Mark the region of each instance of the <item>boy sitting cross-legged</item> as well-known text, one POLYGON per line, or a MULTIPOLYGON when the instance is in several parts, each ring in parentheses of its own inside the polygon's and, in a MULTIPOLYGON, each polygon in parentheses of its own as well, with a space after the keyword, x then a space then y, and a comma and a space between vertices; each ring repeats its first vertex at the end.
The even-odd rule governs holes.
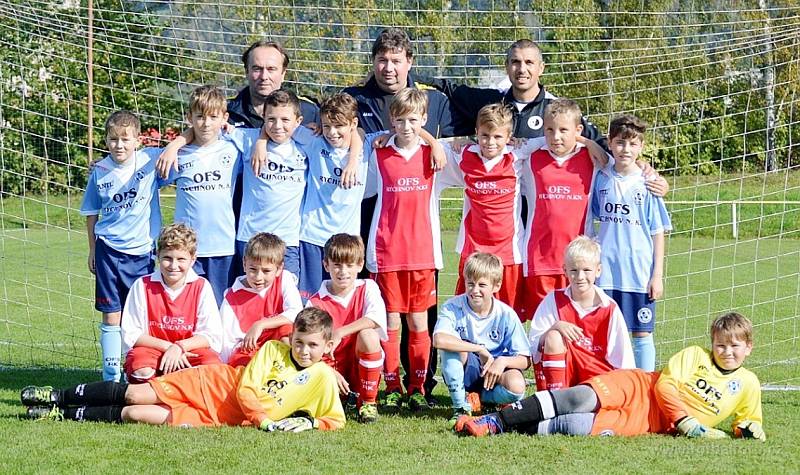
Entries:
POLYGON ((218 355, 222 333, 221 321, 211 285, 192 270, 196 254, 197 240, 195 231, 183 223, 168 225, 161 232, 158 239, 159 270, 134 282, 125 304, 121 320, 123 345, 126 353, 124 368, 127 380, 133 382, 144 382, 156 376, 197 365, 222 363, 218 355))
POLYGON ((292 328, 292 323, 298 311, 302 310, 302 302, 295 283, 295 277, 283 268, 285 245, 283 241, 275 235, 267 233, 258 233, 249 240, 245 249, 243 260, 245 275, 237 278, 232 287, 226 291, 223 303, 220 310, 224 332, 222 347, 222 360, 233 366, 245 366, 260 347, 270 340, 280 340, 288 344, 292 328))
POLYGON ((530 352, 520 320, 512 308, 492 295, 502 286, 503 265, 498 257, 492 254, 475 252, 466 259, 463 272, 467 293, 450 298, 441 308, 433 337, 433 345, 440 350, 443 377, 448 387, 454 410, 453 425, 459 415, 471 413, 480 409, 481 402, 496 405, 511 403, 523 398, 525 390, 525 381, 522 371, 529 366, 530 352), (470 401, 465 391, 470 391, 470 401))
POLYGON ((99 382, 82 384, 69 388, 55 390, 50 387, 28 386, 22 390, 21 398, 29 417, 39 419, 120 422, 136 422, 187 427, 233 425, 251 425, 266 431, 279 430, 297 432, 310 429, 332 430, 345 426, 345 416, 337 394, 335 373, 320 360, 332 347, 332 319, 326 312, 314 308, 302 310, 295 320, 290 345, 272 340, 262 347, 247 367, 233 367, 221 364, 195 367, 162 376, 142 384, 99 382))
POLYGON ((594 284, 601 271, 599 245, 586 236, 578 236, 568 245, 564 254, 564 271, 569 282, 568 288, 551 291, 538 308, 531 323, 529 336, 536 380, 537 390, 554 389, 573 386, 593 376, 619 368, 634 368, 635 364, 627 329, 624 318, 615 302, 594 284))
POLYGON ((580 385, 563 390, 541 391, 500 411, 477 418, 463 416, 456 422, 456 432, 466 435, 480 436, 497 434, 507 431, 518 431, 531 434, 606 435, 634 436, 649 433, 678 434, 693 438, 728 438, 726 432, 713 428, 732 415, 733 436, 764 441, 766 436, 762 426, 761 390, 757 376, 741 366, 753 347, 751 322, 739 313, 731 312, 716 318, 710 328, 712 349, 691 346, 675 354, 661 373, 637 369, 619 370, 590 378, 580 385))
POLYGON ((331 314, 334 320, 334 346, 332 366, 336 369, 340 395, 346 396, 353 392, 358 393, 359 419, 363 422, 374 422, 377 418, 376 402, 383 360, 381 341, 387 340, 386 323, 386 310, 377 285, 373 280, 356 278, 364 266, 364 244, 359 236, 337 233, 326 242, 322 264, 331 277, 323 282, 316 293, 308 300, 308 305, 320 308, 331 314))

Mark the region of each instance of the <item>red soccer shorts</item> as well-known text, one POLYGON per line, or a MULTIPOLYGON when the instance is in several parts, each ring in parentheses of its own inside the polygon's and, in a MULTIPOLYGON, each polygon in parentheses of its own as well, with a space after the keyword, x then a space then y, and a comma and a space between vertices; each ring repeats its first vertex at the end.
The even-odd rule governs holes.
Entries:
MULTIPOLYGON (((578 345, 573 342, 569 342, 566 346, 565 366, 566 372, 566 387, 572 387, 595 376, 607 373, 616 369, 604 359, 600 359, 593 353, 578 345)), ((538 390, 547 390, 542 360, 538 363, 534 364, 534 373, 538 390)))
POLYGON ((521 299, 523 311, 519 315, 521 320, 524 322, 532 319, 536 310, 547 294, 556 289, 564 288, 568 286, 569 282, 564 274, 558 274, 554 275, 543 275, 529 276, 524 278, 524 294, 521 299))
MULTIPOLYGON (((127 379, 132 382, 145 382, 143 380, 136 378, 132 375, 136 370, 143 368, 152 368, 156 370, 155 376, 161 375, 158 368, 163 352, 157 349, 145 347, 134 347, 126 354, 124 368, 127 379)), ((190 351, 198 355, 187 359, 193 367, 196 366, 214 364, 222 364, 218 354, 209 348, 198 348, 190 351)))
POLYGON ((417 270, 373 273, 373 278, 379 287, 385 302, 387 312, 407 313, 416 312, 425 312, 437 303, 435 280, 435 272, 432 268, 425 270, 417 270))
MULTIPOLYGON (((524 284, 522 264, 503 265, 503 271, 502 284, 500 290, 493 296, 512 307, 522 320, 524 305, 523 299, 524 291, 524 284)), ((462 256, 459 265, 457 285, 454 293, 457 295, 463 294, 467 291, 463 274, 463 267, 467 258, 462 256)))

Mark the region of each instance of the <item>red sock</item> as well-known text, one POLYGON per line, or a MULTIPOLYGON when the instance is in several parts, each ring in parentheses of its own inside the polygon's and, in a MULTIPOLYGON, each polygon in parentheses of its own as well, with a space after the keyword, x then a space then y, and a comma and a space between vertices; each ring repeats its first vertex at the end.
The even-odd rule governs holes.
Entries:
POLYGON ((357 357, 359 362, 358 373, 361 387, 359 393, 361 399, 360 403, 375 403, 377 399, 378 388, 380 381, 380 377, 384 359, 381 351, 370 353, 357 353, 357 357))
POLYGON ((426 379, 428 365, 430 356, 431 344, 430 336, 427 331, 414 332, 409 330, 409 364, 410 370, 408 391, 410 395, 414 391, 424 392, 424 383, 426 379))
POLYGON ((397 391, 402 393, 402 388, 400 384, 399 374, 400 360, 400 329, 392 330, 392 329, 387 330, 388 340, 381 343, 385 355, 384 366, 384 378, 386 385, 386 393, 397 391))
POLYGON ((565 353, 553 354, 543 354, 541 363, 544 376, 546 383, 546 389, 549 390, 561 389, 566 387, 566 351, 565 353))

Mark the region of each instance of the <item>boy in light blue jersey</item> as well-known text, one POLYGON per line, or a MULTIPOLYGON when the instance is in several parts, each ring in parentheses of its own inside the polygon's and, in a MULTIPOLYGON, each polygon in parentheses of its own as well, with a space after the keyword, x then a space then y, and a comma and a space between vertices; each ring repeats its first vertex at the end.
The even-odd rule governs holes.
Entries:
MULTIPOLYGON (((175 222, 182 222, 196 230, 198 235, 197 256, 194 266, 195 273, 203 276, 211 283, 217 304, 221 304, 225 291, 229 286, 233 277, 231 273, 235 248, 235 221, 232 198, 236 178, 241 172, 240 153, 235 144, 228 140, 220 140, 222 128, 227 120, 227 103, 224 93, 216 86, 200 86, 191 93, 188 118, 192 126, 192 142, 180 148, 177 153, 177 170, 173 168, 165 182, 176 184, 175 222)), ((171 150, 176 146, 170 145, 171 150)))
POLYGON ((510 404, 523 398, 525 390, 525 380, 522 372, 530 365, 530 349, 524 330, 516 313, 511 307, 492 296, 502 285, 503 265, 499 258, 493 254, 477 252, 470 255, 465 263, 463 272, 466 285, 466 293, 452 298, 441 307, 433 335, 433 345, 440 350, 442 362, 442 374, 449 390, 454 412, 451 421, 454 425, 458 416, 479 411, 482 403, 494 405, 510 404))
MULTIPOLYGON (((320 109, 322 136, 311 137, 306 140, 309 144, 305 147, 309 160, 307 182, 301 217, 300 242, 300 269, 298 286, 302 298, 306 300, 318 291, 323 280, 331 278, 322 266, 324 245, 331 236, 338 234, 358 235, 360 228, 361 202, 364 196, 369 154, 362 153, 365 147, 358 132, 357 103, 349 94, 339 93, 322 102, 320 109), (343 176, 345 169, 355 163, 356 182, 353 186, 343 186, 343 176)), ((300 127, 294 136, 308 136, 310 132, 300 127)))
POLYGON ((153 271, 152 252, 155 238, 160 228, 160 212, 155 164, 161 149, 147 148, 137 151, 140 142, 141 124, 135 115, 127 111, 118 111, 109 116, 105 125, 108 156, 93 165, 80 211, 87 219, 87 235, 89 243, 88 268, 96 277, 95 308, 103 314, 100 329, 100 341, 102 352, 103 379, 107 381, 120 381, 120 362, 122 345, 120 323, 122 307, 132 284, 137 279, 153 271))
POLYGON ((632 337, 633 350, 636 366, 646 371, 655 371, 655 348, 652 334, 655 322, 655 300, 663 295, 664 233, 672 229, 671 223, 662 198, 654 195, 647 190, 643 173, 636 163, 642 151, 646 126, 640 119, 631 115, 623 115, 613 119, 610 125, 609 143, 615 163, 599 171, 596 176, 591 206, 593 218, 599 222, 598 239, 602 249, 601 264, 604 271, 597 280, 596 285, 604 290, 618 303, 632 337))

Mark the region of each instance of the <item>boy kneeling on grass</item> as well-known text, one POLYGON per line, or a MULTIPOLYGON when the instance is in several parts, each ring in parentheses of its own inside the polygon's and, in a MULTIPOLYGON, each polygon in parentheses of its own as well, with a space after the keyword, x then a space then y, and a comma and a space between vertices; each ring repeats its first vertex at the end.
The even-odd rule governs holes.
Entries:
POLYGON ((278 341, 268 341, 245 368, 219 364, 194 367, 161 376, 142 384, 129 384, 110 382, 94 382, 63 389, 29 386, 21 391, 21 401, 27 408, 27 416, 34 419, 148 423, 187 427, 231 425, 252 425, 262 430, 299 432, 310 429, 332 430, 344 427, 345 415, 339 398, 335 372, 320 359, 332 350, 332 319, 327 312, 314 308, 307 308, 299 312, 294 322, 290 346, 278 341))
POLYGON ((535 434, 600 435, 616 435, 629 436, 650 433, 680 434, 692 438, 727 438, 728 434, 714 427, 733 415, 732 429, 735 437, 766 440, 762 420, 760 383, 755 374, 741 366, 752 350, 752 324, 746 317, 734 312, 717 317, 711 325, 712 349, 690 346, 674 355, 662 372, 646 372, 639 369, 617 370, 590 378, 580 385, 560 390, 541 391, 500 411, 480 417, 462 416, 457 421, 455 431, 464 435, 482 436, 514 431, 535 434))

